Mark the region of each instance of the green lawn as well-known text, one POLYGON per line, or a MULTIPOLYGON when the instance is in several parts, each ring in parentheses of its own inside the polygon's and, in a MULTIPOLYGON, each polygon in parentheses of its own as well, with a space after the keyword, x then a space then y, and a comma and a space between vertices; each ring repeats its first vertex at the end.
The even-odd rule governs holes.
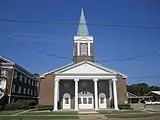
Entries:
POLYGON ((17 113, 22 111, 24 110, 6 110, 4 111, 0 111, 0 115, 9 115, 17 113))
POLYGON ((51 120, 56 119, 72 119, 76 120, 80 118, 77 116, 0 116, 0 120, 44 120, 53 119, 51 120))
POLYGON ((76 115, 79 113, 75 111, 56 111, 58 112, 50 111, 52 112, 48 111, 32 111, 28 112, 20 115, 76 115))
POLYGON ((141 118, 152 117, 159 116, 160 118, 160 113, 138 113, 132 114, 134 113, 130 114, 107 114, 104 116, 111 118, 141 118))
POLYGON ((100 111, 96 111, 102 114, 124 114, 127 113, 125 114, 130 113, 147 113, 145 111, 141 111, 133 110, 98 110, 100 111))

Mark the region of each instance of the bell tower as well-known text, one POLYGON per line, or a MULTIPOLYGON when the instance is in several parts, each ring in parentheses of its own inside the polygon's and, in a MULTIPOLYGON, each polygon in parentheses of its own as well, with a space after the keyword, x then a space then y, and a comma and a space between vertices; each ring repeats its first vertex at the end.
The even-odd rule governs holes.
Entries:
POLYGON ((93 49, 93 36, 90 36, 88 30, 84 14, 83 7, 81 10, 81 14, 79 23, 77 35, 75 36, 74 37, 74 44, 73 59, 74 63, 80 62, 83 61, 89 61, 94 62, 93 49))

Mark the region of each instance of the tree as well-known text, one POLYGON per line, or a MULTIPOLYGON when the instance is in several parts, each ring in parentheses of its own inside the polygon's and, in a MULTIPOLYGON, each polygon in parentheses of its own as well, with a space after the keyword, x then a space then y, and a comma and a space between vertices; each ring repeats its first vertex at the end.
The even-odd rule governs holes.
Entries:
POLYGON ((149 86, 148 84, 144 83, 139 83, 137 84, 127 85, 127 91, 136 95, 141 96, 145 95, 149 92, 155 90, 160 90, 160 87, 156 86, 149 86))

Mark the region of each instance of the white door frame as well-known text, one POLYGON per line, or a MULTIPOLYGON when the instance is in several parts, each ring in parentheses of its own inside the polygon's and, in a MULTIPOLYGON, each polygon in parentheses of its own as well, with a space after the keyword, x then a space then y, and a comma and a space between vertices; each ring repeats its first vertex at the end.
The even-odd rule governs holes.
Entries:
POLYGON ((71 97, 69 93, 66 93, 63 95, 63 109, 71 109, 71 97), (68 102, 66 103, 66 102, 68 102), (67 101, 66 100, 67 100, 67 101))
POLYGON ((99 96, 99 107, 100 109, 107 108, 106 103, 106 95, 104 93, 100 93, 99 96), (102 98, 103 100, 104 101, 101 100, 102 98), (103 103, 102 104, 102 102, 103 102, 103 103))
POLYGON ((94 98, 93 100, 93 94, 89 92, 85 91, 84 92, 80 92, 78 95, 78 100, 79 98, 78 103, 79 110, 80 109, 94 109, 94 100, 93 102, 94 98), (92 103, 89 103, 89 98, 91 101, 90 102, 92 103), (84 99, 86 99, 86 103, 83 102, 85 102, 84 99), (80 101, 79 100, 81 100, 81 104, 80 101))

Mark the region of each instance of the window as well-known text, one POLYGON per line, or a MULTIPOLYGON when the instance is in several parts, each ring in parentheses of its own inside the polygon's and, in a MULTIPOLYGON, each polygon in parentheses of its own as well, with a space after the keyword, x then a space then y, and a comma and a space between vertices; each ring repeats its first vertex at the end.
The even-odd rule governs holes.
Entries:
POLYGON ((31 80, 29 78, 28 80, 28 84, 30 84, 31 80))
POLYGON ((24 80, 23 79, 23 77, 20 73, 20 81, 24 80))
POLYGON ((83 104, 87 104, 87 98, 83 98, 83 104))
POLYGON ((1 75, 4 77, 6 77, 8 72, 6 69, 2 69, 1 71, 1 75))
POLYGON ((26 94, 26 88, 23 89, 23 94, 26 94))
POLYGON ((87 44, 83 43, 81 44, 80 45, 80 51, 81 55, 87 55, 87 44))
POLYGON ((78 98, 78 104, 82 104, 81 98, 78 98))
POLYGON ((31 90, 31 95, 33 95, 33 90, 31 90))
POLYGON ((29 96, 30 92, 30 89, 28 89, 27 93, 29 96))
POLYGON ((16 91, 16 85, 14 83, 12 86, 12 93, 15 93, 16 91))
POLYGON ((20 85, 18 88, 18 93, 21 93, 21 89, 22 89, 20 85))
POLYGON ((37 88, 35 86, 35 92, 33 93, 37 94, 37 88))
POLYGON ((88 98, 88 104, 92 104, 92 98, 88 98))
POLYGON ((27 77, 24 78, 24 83, 27 83, 27 77))
POLYGON ((103 104, 104 102, 104 98, 102 96, 100 99, 100 103, 103 104))
POLYGON ((34 80, 32 80, 32 86, 34 86, 34 80))
POLYGON ((69 98, 65 98, 65 104, 69 104, 69 98))
POLYGON ((17 71, 14 71, 14 79, 17 79, 17 71))

